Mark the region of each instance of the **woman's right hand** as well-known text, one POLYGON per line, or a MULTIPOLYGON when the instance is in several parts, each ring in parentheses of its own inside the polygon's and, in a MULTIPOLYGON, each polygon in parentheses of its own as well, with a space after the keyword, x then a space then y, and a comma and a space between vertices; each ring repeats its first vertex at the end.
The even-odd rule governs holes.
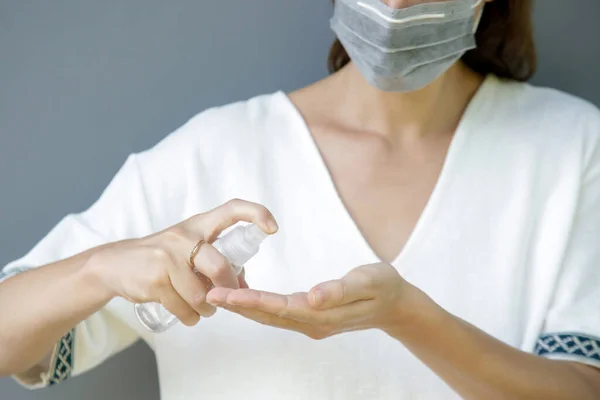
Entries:
POLYGON ((234 199, 208 212, 194 216, 161 232, 139 239, 126 240, 102 246, 89 260, 88 266, 108 292, 110 297, 122 297, 134 303, 158 302, 187 326, 194 326, 201 317, 209 317, 215 313, 216 308, 205 301, 207 290, 206 280, 196 274, 189 265, 190 252, 200 240, 204 240, 194 260, 196 270, 207 278, 217 287, 237 288, 245 283, 242 277, 238 277, 225 257, 210 244, 217 238, 222 231, 240 221, 253 222, 266 233, 273 234, 278 228, 274 217, 264 206, 242 200, 234 199))

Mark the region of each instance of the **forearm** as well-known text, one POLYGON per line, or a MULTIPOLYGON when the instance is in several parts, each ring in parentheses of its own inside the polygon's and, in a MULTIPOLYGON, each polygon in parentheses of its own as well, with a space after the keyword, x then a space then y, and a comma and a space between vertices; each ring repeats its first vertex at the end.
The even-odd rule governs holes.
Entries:
POLYGON ((100 309, 110 300, 110 296, 98 281, 88 264, 95 250, 91 250, 68 259, 32 270, 10 278, 0 284, 0 326, 0 376, 22 372, 35 365, 46 356, 61 337, 80 322, 100 309))
POLYGON ((391 329, 386 332, 401 342, 458 393, 466 399, 600 399, 600 372, 590 367, 577 365, 567 362, 550 360, 520 351, 488 335, 475 327, 448 313, 428 298, 420 301, 419 315, 411 316, 410 324, 391 329))

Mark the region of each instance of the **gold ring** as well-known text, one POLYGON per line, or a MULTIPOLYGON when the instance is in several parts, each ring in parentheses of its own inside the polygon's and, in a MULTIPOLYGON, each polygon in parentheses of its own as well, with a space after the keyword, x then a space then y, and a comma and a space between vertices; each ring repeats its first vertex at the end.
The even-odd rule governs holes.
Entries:
POLYGON ((196 269, 195 262, 195 258, 202 246, 205 242, 205 240, 201 239, 196 244, 191 251, 189 257, 188 264, 191 268, 195 270, 196 269))
POLYGON ((208 290, 212 289, 214 286, 213 282, 206 276, 196 269, 195 262, 195 258, 201 248, 204 243, 205 245, 205 240, 199 240, 196 244, 191 251, 189 256, 188 265, 201 280, 208 290))

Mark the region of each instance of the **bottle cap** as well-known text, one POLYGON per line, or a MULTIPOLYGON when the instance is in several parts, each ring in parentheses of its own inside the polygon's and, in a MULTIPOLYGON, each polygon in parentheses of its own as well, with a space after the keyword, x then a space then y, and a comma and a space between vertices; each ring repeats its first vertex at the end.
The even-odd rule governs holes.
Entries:
POLYGON ((237 274, 240 272, 244 264, 258 253, 260 245, 268 235, 261 230, 254 224, 243 226, 238 226, 217 240, 213 245, 228 259, 235 269, 237 274))

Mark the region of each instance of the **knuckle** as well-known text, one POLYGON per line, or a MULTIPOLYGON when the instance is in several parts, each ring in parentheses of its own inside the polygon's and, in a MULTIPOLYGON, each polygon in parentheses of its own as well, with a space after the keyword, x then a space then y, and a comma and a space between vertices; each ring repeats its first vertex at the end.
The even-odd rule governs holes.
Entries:
POLYGON ((171 257, 167 249, 161 246, 153 246, 150 250, 151 256, 154 261, 160 264, 164 264, 172 262, 171 261, 171 257))
POLYGON ((241 199, 237 198, 233 198, 231 199, 225 203, 226 208, 232 212, 238 208, 243 201, 241 199))
POLYGON ((225 257, 220 257, 214 261, 214 268, 216 273, 219 274, 223 274, 227 272, 230 268, 230 264, 229 263, 225 257))
POLYGON ((218 259, 212 260, 211 264, 208 269, 207 274, 212 279, 226 277, 231 267, 228 261, 223 257, 219 257, 218 259))
POLYGON ((171 228, 162 233, 162 239, 166 241, 168 243, 177 243, 183 240, 185 240, 186 236, 185 230, 180 226, 175 226, 171 228))
POLYGON ((148 279, 149 282, 148 285, 151 291, 159 293, 163 292, 168 286, 168 275, 163 273, 161 270, 157 270, 149 274, 148 279))
POLYGON ((361 286, 367 289, 371 289, 375 287, 375 281, 371 272, 366 268, 360 268, 353 271, 354 277, 361 286))

